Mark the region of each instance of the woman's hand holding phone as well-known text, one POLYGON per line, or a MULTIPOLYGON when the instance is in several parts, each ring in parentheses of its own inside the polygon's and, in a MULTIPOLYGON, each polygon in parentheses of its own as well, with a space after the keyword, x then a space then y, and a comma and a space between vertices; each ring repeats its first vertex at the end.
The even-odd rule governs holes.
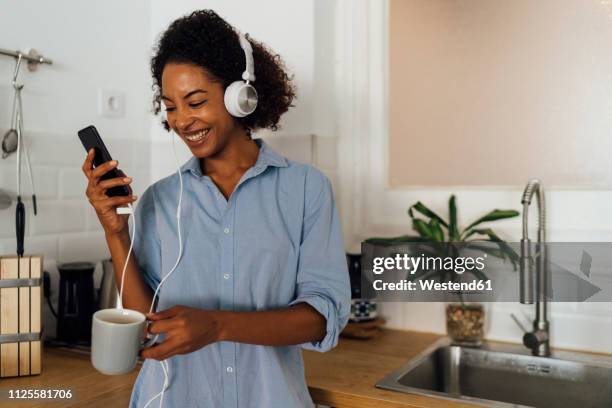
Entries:
POLYGON ((115 160, 104 163, 93 169, 93 161, 95 153, 95 149, 90 149, 84 162, 82 168, 83 172, 88 180, 88 185, 86 191, 86 196, 94 208, 101 224, 104 230, 107 235, 115 235, 127 231, 128 223, 128 217, 124 215, 120 215, 116 213, 116 208, 134 202, 137 198, 133 193, 129 184, 133 181, 120 170, 117 171, 124 177, 118 177, 105 180, 99 179, 110 170, 117 167, 118 163, 115 160), (129 189, 130 195, 110 197, 106 195, 106 190, 116 186, 125 186, 129 189))

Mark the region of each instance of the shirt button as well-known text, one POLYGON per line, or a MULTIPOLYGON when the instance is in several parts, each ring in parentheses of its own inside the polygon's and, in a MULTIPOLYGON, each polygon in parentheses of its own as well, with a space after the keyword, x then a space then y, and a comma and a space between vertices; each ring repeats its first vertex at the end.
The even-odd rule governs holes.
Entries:
POLYGON ((224 230, 225 235, 226 234, 229 234, 230 230, 230 229, 226 227, 224 230))
POLYGON ((233 368, 230 366, 229 365, 226 369, 226 370, 228 373, 232 373, 233 372, 233 368))
POLYGON ((228 280, 230 278, 230 274, 227 274, 227 273, 223 275, 224 279, 228 280))

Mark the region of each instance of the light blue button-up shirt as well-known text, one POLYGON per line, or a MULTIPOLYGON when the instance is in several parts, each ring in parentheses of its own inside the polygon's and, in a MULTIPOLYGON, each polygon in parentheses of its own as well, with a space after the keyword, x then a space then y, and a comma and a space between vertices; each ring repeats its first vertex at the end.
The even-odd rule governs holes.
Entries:
MULTIPOLYGON (((306 387, 301 348, 324 352, 336 346, 340 332, 347 322, 350 308, 350 285, 339 219, 329 180, 315 168, 289 160, 274 151, 258 138, 260 149, 256 164, 245 172, 228 201, 208 176, 202 174, 199 159, 193 157, 181 167, 184 185, 181 215, 181 228, 184 250, 179 266, 161 287, 158 310, 164 310, 176 305, 212 310, 255 311, 283 308, 301 302, 307 302, 326 318, 326 335, 320 342, 278 347, 254 345, 226 341, 214 343, 188 354, 174 356, 169 359, 170 385, 164 396, 164 407, 182 408, 193 407, 220 408, 312 407, 313 403, 306 387)), ((178 175, 174 174, 155 183, 144 192, 136 210, 136 235, 134 253, 146 281, 153 290, 175 263, 179 249, 176 220, 179 185, 178 175)), ((145 360, 132 391, 130 407, 142 407, 161 390, 164 378, 161 364, 154 360, 145 360)), ((158 400, 149 406, 159 406, 158 400)))

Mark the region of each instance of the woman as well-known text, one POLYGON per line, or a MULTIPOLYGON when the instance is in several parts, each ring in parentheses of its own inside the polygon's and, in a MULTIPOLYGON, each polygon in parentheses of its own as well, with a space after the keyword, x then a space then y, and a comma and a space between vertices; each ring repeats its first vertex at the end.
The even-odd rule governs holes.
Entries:
MULTIPOLYGON (((161 288, 157 314, 148 314, 150 334, 160 334, 163 341, 141 353, 145 360, 132 393, 130 407, 142 407, 161 390, 165 375, 157 360, 169 362, 170 384, 164 395, 165 407, 313 407, 305 382, 300 347, 324 352, 334 347, 349 315, 350 289, 338 215, 328 179, 315 168, 286 159, 260 140, 251 138, 251 132, 263 128, 276 129, 280 117, 289 108, 295 93, 280 59, 260 43, 250 39, 259 101, 255 112, 245 117, 231 117, 224 104, 224 92, 230 83, 241 79, 246 57, 234 28, 213 12, 205 9, 174 21, 162 36, 150 65, 157 90, 155 97, 157 114, 164 104, 167 117, 162 123, 184 141, 194 156, 181 167, 184 184, 181 214, 183 253, 178 267, 161 288)), ((176 173, 151 185, 143 194, 136 212, 137 235, 126 273, 123 306, 148 313, 155 288, 176 262, 179 247, 175 216, 180 182, 176 173)), ((129 185, 130 178, 99 180, 114 164, 108 163, 93 170, 91 152, 82 167, 89 180, 87 194, 102 224, 119 281, 130 242, 126 216, 116 215, 115 208, 135 201, 135 196, 108 198, 104 192, 112 186, 129 185)))

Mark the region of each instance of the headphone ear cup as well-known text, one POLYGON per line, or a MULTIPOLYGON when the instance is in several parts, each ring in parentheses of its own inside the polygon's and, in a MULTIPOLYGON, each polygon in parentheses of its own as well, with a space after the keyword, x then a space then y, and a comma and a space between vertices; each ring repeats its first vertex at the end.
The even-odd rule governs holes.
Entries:
POLYGON ((256 89, 251 85, 242 81, 235 81, 226 88, 224 96, 224 102, 227 110, 233 117, 244 117, 254 112, 257 106, 258 100, 258 95, 256 89))

